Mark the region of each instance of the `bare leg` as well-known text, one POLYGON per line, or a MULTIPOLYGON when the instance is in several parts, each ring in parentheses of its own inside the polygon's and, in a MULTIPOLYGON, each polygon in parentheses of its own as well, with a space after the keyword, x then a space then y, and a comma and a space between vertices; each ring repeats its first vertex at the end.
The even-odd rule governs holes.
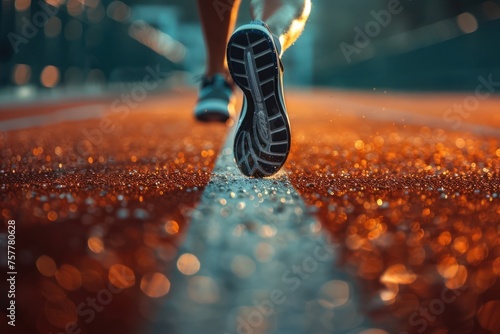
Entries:
POLYGON ((266 22, 272 32, 279 37, 282 47, 282 51, 285 50, 295 42, 302 32, 311 10, 311 0, 251 0, 251 7, 253 18, 266 22))
POLYGON ((230 81, 230 76, 227 68, 226 53, 226 47, 230 34, 233 32, 240 3, 240 0, 198 0, 197 2, 207 50, 207 64, 206 75, 210 77, 218 73, 222 74, 230 81))

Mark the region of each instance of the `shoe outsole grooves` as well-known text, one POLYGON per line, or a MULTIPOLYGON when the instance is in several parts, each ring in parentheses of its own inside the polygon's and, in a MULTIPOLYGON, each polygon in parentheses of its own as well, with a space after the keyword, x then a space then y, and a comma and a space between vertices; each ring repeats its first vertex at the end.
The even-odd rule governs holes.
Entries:
POLYGON ((247 28, 239 29, 233 35, 228 44, 227 53, 228 67, 234 81, 242 90, 245 95, 245 101, 236 132, 234 146, 234 154, 236 162, 240 170, 244 175, 252 177, 263 177, 270 176, 278 172, 287 159, 291 143, 290 127, 284 102, 278 55, 271 35, 259 29, 247 28))

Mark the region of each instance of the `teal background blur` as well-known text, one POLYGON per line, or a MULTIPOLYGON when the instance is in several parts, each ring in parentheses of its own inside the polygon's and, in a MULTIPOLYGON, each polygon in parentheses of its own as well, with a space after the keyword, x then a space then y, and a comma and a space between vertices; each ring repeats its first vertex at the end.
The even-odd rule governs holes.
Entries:
MULTIPOLYGON (((283 56, 286 69, 285 82, 290 86, 325 86, 341 88, 443 91, 472 90, 476 87, 480 75, 500 78, 500 2, 496 0, 401 0, 395 14, 386 15, 396 0, 313 0, 312 12, 306 29, 297 43, 283 56)), ((195 0, 135 1, 90 0, 2 0, 0 15, 0 93, 21 97, 34 91, 63 90, 97 92, 141 80, 148 66, 161 68, 162 73, 167 73, 164 88, 169 88, 196 84, 195 78, 204 72, 205 51, 195 0)), ((238 25, 250 21, 249 0, 242 0, 238 25)))

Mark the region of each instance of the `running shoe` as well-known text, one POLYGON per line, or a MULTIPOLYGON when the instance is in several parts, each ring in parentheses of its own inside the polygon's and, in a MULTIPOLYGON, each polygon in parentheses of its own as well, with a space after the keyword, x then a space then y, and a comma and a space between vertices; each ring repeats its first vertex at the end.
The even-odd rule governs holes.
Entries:
POLYGON ((234 145, 234 155, 238 167, 244 175, 251 177, 266 177, 275 174, 284 164, 288 156, 291 144, 290 127, 285 105, 282 80, 283 68, 280 57, 281 47, 278 37, 274 36, 263 21, 253 21, 237 29, 230 38, 227 49, 227 60, 230 73, 234 81, 242 90, 244 94, 243 106, 237 126, 234 145))
POLYGON ((198 99, 194 111, 195 116, 197 120, 207 122, 226 122, 234 113, 234 93, 231 84, 220 74, 216 74, 210 78, 206 76, 202 78, 198 99))

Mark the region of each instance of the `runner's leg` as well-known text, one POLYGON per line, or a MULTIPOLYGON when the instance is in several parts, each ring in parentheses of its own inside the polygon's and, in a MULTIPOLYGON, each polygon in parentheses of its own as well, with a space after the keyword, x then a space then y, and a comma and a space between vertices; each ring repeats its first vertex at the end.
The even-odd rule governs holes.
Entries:
POLYGON ((279 37, 282 47, 282 52, 292 45, 295 42, 302 32, 311 10, 311 0, 251 0, 251 10, 254 18, 265 22, 273 33, 279 37))
POLYGON ((227 69, 226 54, 226 46, 229 38, 234 29, 240 3, 240 0, 198 0, 197 3, 205 41, 207 52, 206 76, 211 77, 218 73, 223 75, 230 80, 230 77, 227 69))

